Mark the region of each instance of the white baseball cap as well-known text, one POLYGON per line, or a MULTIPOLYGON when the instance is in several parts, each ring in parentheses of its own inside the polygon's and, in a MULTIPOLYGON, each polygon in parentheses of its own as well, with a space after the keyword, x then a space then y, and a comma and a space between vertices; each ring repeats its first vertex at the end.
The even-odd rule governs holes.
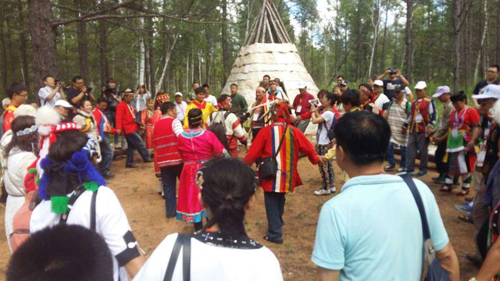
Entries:
POLYGON ((437 98, 446 93, 450 93, 451 92, 449 87, 447 86, 439 86, 436 91, 436 93, 431 97, 436 98, 437 98))
POLYGON ((416 90, 420 90, 428 88, 427 87, 427 85, 425 81, 420 81, 416 84, 415 88, 416 90))
POLYGON ((61 106, 65 108, 72 108, 74 107, 65 100, 60 100, 56 101, 56 102, 54 106, 57 107, 57 106, 61 106))
POLYGON ((307 83, 305 82, 299 82, 298 87, 300 89, 307 89, 307 83))
POLYGON ((183 94, 180 92, 176 92, 174 96, 181 96, 182 98, 183 94))
POLYGON ((383 81, 381 80, 375 80, 373 84, 378 86, 383 87, 383 81))
POLYGON ((498 85, 490 84, 483 89, 480 94, 476 95, 472 95, 472 98, 477 99, 500 99, 500 85, 498 85))

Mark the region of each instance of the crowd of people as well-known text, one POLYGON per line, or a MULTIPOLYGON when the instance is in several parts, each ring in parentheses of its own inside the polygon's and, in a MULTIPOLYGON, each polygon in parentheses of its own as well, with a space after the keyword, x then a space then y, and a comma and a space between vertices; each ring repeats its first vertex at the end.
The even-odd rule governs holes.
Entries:
POLYGON ((500 95, 499 66, 491 65, 486 80, 477 84, 470 107, 465 92, 452 93, 448 86, 440 86, 432 96, 427 96, 427 83, 421 80, 414 86, 415 96, 399 70, 392 68, 355 88, 341 75, 332 91, 322 90, 315 96, 309 93, 307 83, 298 83, 299 94, 291 100, 283 82, 266 74, 255 90, 255 102, 248 106, 246 98, 238 93, 238 84, 230 84, 230 94, 212 96, 209 85, 195 82, 186 97, 179 91, 171 97, 163 91, 151 94, 144 85, 119 91, 115 80, 110 77, 98 96, 76 75, 67 89, 51 75, 43 78, 45 86, 38 91, 40 104, 27 104, 28 88, 16 82, 8 88, 8 100, 4 100, 3 135, 0 144, 0 156, 6 200, 5 228, 8 245, 13 254, 7 272, 7 280, 37 280, 45 278, 68 278, 81 280, 283 280, 279 262, 271 251, 248 236, 244 227, 245 214, 254 204, 258 187, 263 189, 268 228, 263 240, 282 245, 286 195, 302 184, 298 168, 299 159, 305 157, 319 169, 322 184, 313 193, 319 197, 337 193, 336 181, 344 182, 341 192, 323 205, 318 222, 312 260, 317 267, 316 280, 417 280, 422 277, 424 265, 437 258, 439 265, 430 267, 450 280, 460 280, 458 259, 443 223, 436 200, 430 188, 419 179, 427 175, 430 143, 438 145, 433 158, 439 175, 432 180, 442 185, 440 192, 451 192, 457 184, 461 188, 457 195, 473 202, 456 206, 467 214, 460 219, 473 223, 477 253, 466 258, 482 267, 474 280, 490 280, 500 272, 499 210, 500 194, 496 179, 500 176, 498 129, 500 118, 500 95), (154 162, 154 174, 159 180, 159 192, 164 198, 166 219, 173 218, 194 225, 194 235, 172 234, 166 237, 147 260, 134 236, 123 208, 107 180, 115 176, 111 171, 114 154, 119 149, 126 150, 125 168, 137 168, 134 159, 136 149, 144 163, 154 162), (73 251, 94 266, 84 272, 79 260, 67 254, 73 251), (82 244, 57 239, 58 235, 81 237, 82 244), (316 130, 313 144, 304 133, 316 130), (433 99, 443 102, 443 111, 439 112, 433 99), (414 171, 417 154, 420 160, 419 172, 414 171), (471 182, 475 190, 475 198, 469 198, 471 182), (333 160, 342 171, 336 176, 333 160), (399 168, 396 168, 396 153, 400 154, 399 168), (28 260, 33 264, 32 270, 25 265, 28 260), (182 248, 182 262, 177 262, 182 248))

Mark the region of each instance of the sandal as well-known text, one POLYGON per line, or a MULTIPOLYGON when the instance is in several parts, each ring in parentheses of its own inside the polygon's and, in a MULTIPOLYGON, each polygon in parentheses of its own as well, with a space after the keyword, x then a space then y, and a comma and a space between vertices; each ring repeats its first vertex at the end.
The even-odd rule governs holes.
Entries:
POLYGON ((465 196, 469 194, 470 190, 468 189, 464 189, 462 188, 460 192, 455 195, 460 196, 465 196))
POLYGON ((269 239, 269 237, 270 236, 266 235, 262 238, 265 240, 272 243, 279 244, 283 244, 283 240, 277 240, 269 239))
POLYGON ((459 218, 458 219, 465 222, 473 224, 473 220, 471 216, 470 218, 470 215, 461 215, 457 217, 459 218))
POLYGON ((438 190, 441 192, 446 192, 450 193, 452 191, 452 187, 446 185, 442 187, 438 190))

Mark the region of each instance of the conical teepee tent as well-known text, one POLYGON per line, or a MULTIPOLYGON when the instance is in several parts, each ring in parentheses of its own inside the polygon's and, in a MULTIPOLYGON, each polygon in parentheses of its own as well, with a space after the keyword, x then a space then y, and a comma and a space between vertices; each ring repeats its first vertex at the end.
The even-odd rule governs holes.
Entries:
POLYGON ((308 88, 308 92, 314 95, 319 91, 305 67, 294 44, 292 42, 280 17, 277 9, 272 0, 263 0, 263 6, 254 22, 242 48, 237 57, 225 86, 222 91, 222 94, 230 94, 230 85, 235 82, 238 86, 238 93, 245 97, 249 105, 255 101, 255 91, 264 75, 269 75, 272 79, 277 78, 283 81, 289 98, 292 102, 295 97, 299 92, 298 87, 300 83, 306 83, 308 88))

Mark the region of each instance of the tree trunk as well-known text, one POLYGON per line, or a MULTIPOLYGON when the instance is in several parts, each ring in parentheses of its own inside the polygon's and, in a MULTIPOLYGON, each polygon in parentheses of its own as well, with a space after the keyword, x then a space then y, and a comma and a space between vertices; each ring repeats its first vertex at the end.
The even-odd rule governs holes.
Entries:
MULTIPOLYGON (((86 22, 76 22, 77 32, 78 54, 79 61, 79 65, 80 75, 83 79, 85 83, 89 83, 89 73, 87 39, 86 22)), ((74 5, 80 10, 84 10, 84 6, 81 0, 74 0, 74 5)), ((80 17, 80 13, 76 12, 76 17, 80 17)))
POLYGON ((2 83, 2 89, 7 92, 8 84, 8 76, 7 78, 8 72, 7 54, 6 41, 3 25, 4 18, 3 11, 0 11, 0 38, 1 46, 0 50, 1 52, 0 61, 2 72, 1 71, 2 83))
POLYGON ((247 16, 246 21, 245 36, 244 40, 246 40, 248 35, 250 24, 250 20, 252 8, 252 0, 248 0, 247 5, 247 16))
POLYGON ((35 88, 43 86, 42 79, 44 76, 49 74, 59 78, 59 73, 57 59, 56 34, 52 28, 51 23, 53 19, 50 0, 28 0, 29 29, 30 31, 31 39, 34 74, 35 88))
POLYGON ((373 9, 372 10, 372 16, 371 21, 372 25, 374 28, 374 37, 371 51, 369 68, 368 72, 368 76, 371 76, 372 74, 373 65, 376 53, 379 29, 380 21, 380 16, 379 12, 380 6, 380 0, 375 0, 373 9))
POLYGON ((171 45, 169 50, 164 54, 165 56, 165 60, 162 73, 160 78, 158 82, 157 89, 161 89, 163 86, 163 82, 165 77, 167 73, 167 69, 171 56, 173 50, 180 35, 180 32, 178 32, 174 38, 174 40, 171 45))
POLYGON ((7 43, 8 53, 9 63, 8 63, 10 68, 9 73, 10 81, 11 83, 15 81, 18 82, 16 74, 19 68, 17 63, 18 59, 13 47, 13 33, 14 29, 12 25, 12 23, 13 17, 9 16, 8 16, 4 19, 6 19, 7 31, 6 30, 7 43))
MULTIPOLYGON (((152 95, 155 96, 156 94, 156 84, 155 80, 154 61, 154 52, 153 48, 154 40, 154 26, 152 18, 151 18, 147 21, 149 22, 148 27, 151 31, 149 33, 149 38, 148 42, 149 52, 148 51, 149 57, 149 63, 150 83, 150 90, 152 95)), ((148 7, 151 11, 153 7, 153 5, 152 0, 148 0, 148 7)))
POLYGON ((228 29, 227 20, 227 0, 222 0, 222 19, 223 23, 221 27, 222 29, 222 58, 223 74, 222 85, 226 84, 227 77, 229 70, 229 65, 228 50, 227 27, 228 29))
POLYGON ((486 36, 488 29, 488 17, 487 0, 483 0, 483 8, 484 16, 480 18, 484 18, 484 25, 481 39, 477 57, 476 62, 475 70, 473 78, 475 80, 477 79, 480 66, 481 55, 484 50, 484 44, 486 36))
POLYGON ((413 0, 406 0, 407 9, 406 12, 406 26, 405 31, 406 35, 405 42, 405 77, 410 81, 412 77, 413 61, 412 55, 413 57, 412 27, 413 15, 412 11, 413 7, 413 0))
POLYGON ((386 42, 387 28, 388 16, 389 4, 387 4, 386 9, 384 24, 384 29, 382 43, 382 52, 380 58, 379 69, 378 73, 383 73, 385 70, 386 50, 386 42))
POLYGON ((140 48, 139 53, 140 51, 139 68, 138 79, 139 85, 144 85, 145 83, 145 62, 146 64, 145 55, 145 49, 144 38, 142 35, 140 38, 140 43, 139 41, 140 48))
POLYGON ((498 1, 497 10, 497 30, 496 47, 496 62, 499 63, 500 63, 500 1, 498 1))
POLYGON ((27 46, 26 33, 26 28, 24 18, 24 14, 22 8, 22 4, 20 1, 17 6, 19 18, 19 26, 20 32, 19 36, 20 44, 19 43, 21 56, 24 83, 28 88, 29 90, 31 87, 31 78, 30 80, 28 61, 26 46, 27 46))

